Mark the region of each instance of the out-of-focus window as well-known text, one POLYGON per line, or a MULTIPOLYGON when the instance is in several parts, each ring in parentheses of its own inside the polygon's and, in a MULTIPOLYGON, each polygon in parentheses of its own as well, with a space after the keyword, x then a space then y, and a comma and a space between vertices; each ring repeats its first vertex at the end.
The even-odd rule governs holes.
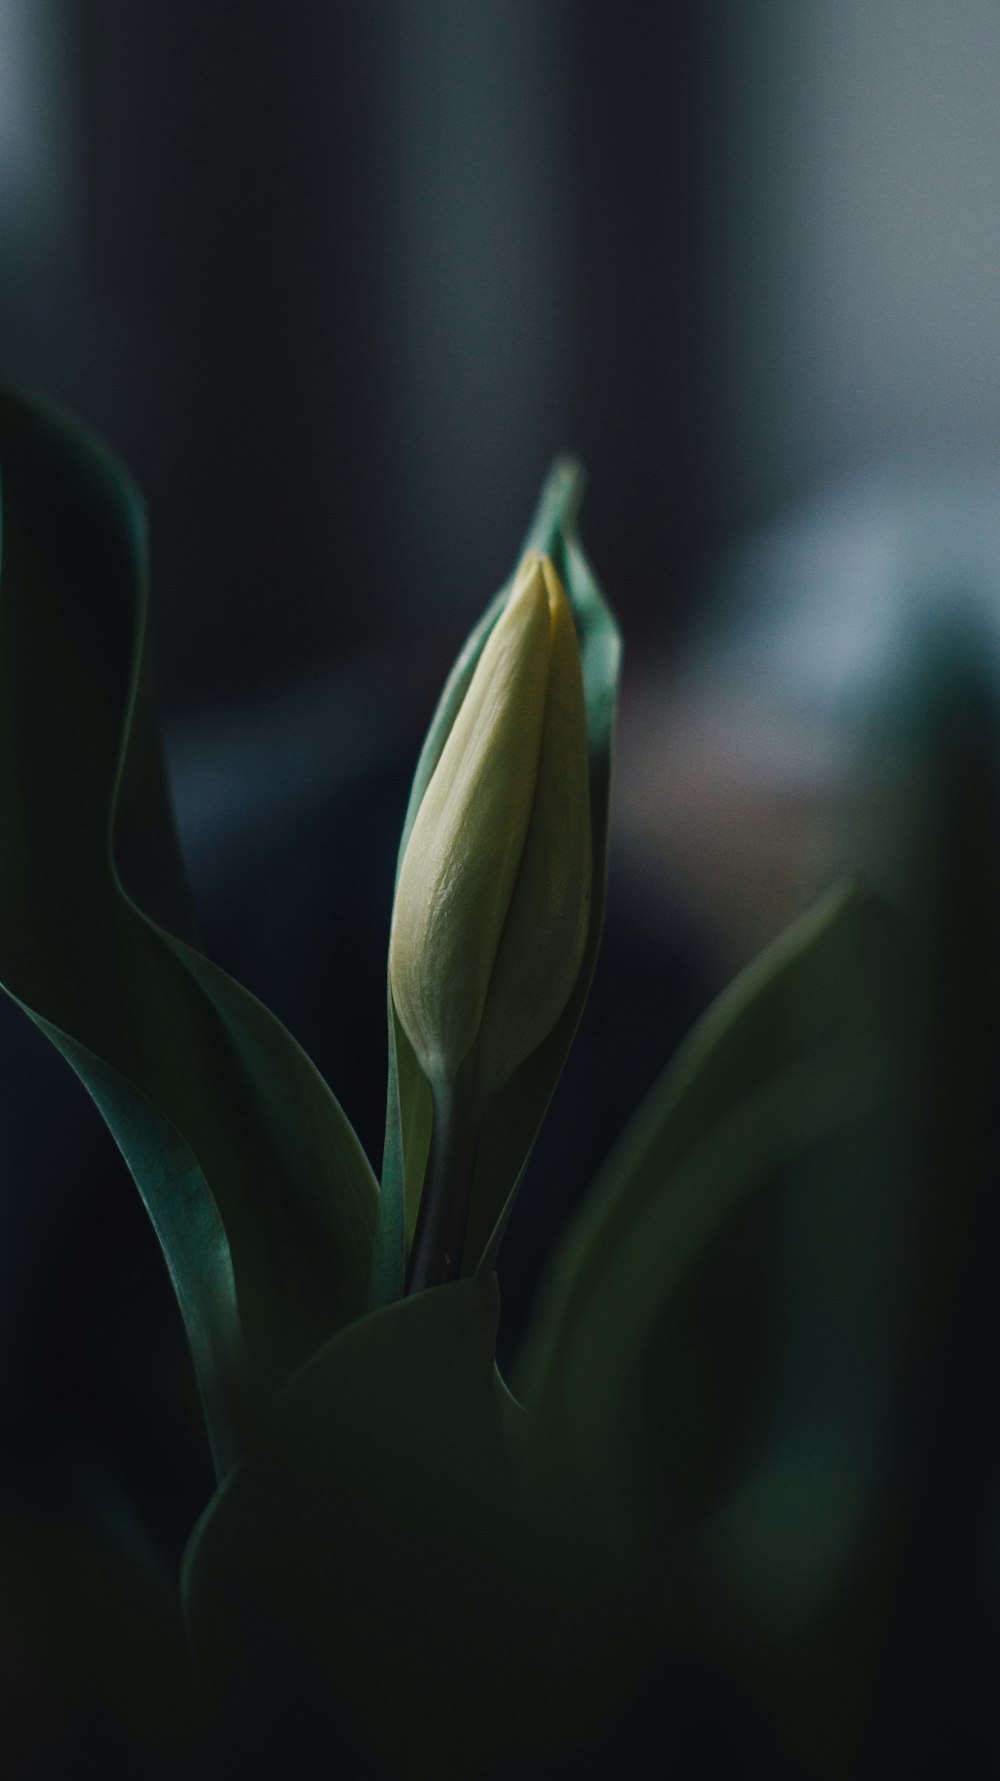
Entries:
POLYGON ((25 382, 43 382, 52 392, 70 396, 82 303, 79 281, 74 275, 79 245, 79 217, 71 118, 71 92, 62 0, 0 0, 0 345, 3 376, 25 382))

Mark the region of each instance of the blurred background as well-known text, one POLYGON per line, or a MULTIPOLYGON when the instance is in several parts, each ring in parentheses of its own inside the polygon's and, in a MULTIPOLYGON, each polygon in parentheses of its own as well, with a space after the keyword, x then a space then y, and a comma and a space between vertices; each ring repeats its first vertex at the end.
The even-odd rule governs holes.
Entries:
MULTIPOLYGON (((150 504, 158 672, 190 847, 240 798, 293 815, 329 788, 321 751, 333 707, 383 688, 386 723, 417 735, 457 641, 510 567, 543 473, 557 449, 578 451, 590 470, 585 539, 626 631, 630 690, 650 679, 659 710, 663 677, 710 617, 721 554, 844 477, 882 478, 865 535, 925 505, 940 463, 954 485, 968 456, 989 502, 1000 401, 1000 232, 998 228, 1000 17, 990 1, 720 0, 623 11, 583 0, 339 0, 238 0, 0 0, 0 368, 76 408, 131 463, 150 504), (313 763, 289 785, 278 764, 296 744, 313 763), (269 707, 271 729, 237 721, 269 707), (210 774, 207 722, 222 766, 210 774)), ((752 868, 730 953, 743 957, 785 913, 752 868)), ((647 829, 674 785, 650 788, 648 768, 621 781, 643 808, 621 807, 622 827, 647 829)), ((623 749, 651 723, 637 690, 625 697, 623 749)), ((858 603, 831 627, 856 630, 858 603)), ((800 734, 785 751, 805 773, 800 734)), ((837 525, 857 531, 849 499, 837 525)))
POLYGON ((1000 406, 997 88, 1000 20, 989 0, 885 0, 876 10, 857 0, 718 0, 626 11, 566 0, 346 0, 335 6, 255 0, 0 0, 0 338, 5 376, 41 387, 80 410, 132 463, 151 506, 162 697, 170 714, 265 693, 373 650, 457 635, 504 574, 553 451, 571 445, 590 467, 587 536, 639 659, 648 643, 682 633, 706 554, 872 454, 992 442, 1000 406))
MULTIPOLYGON (((990 615, 1000 610, 1000 533, 995 514, 1000 428, 1000 10, 989 0, 675 0, 671 6, 607 6, 588 0, 0 0, 0 374, 76 409, 130 464, 149 502, 158 682, 183 836, 210 950, 280 1014, 324 1069, 377 1161, 384 1082, 383 973, 393 859, 412 763, 444 672, 477 614, 510 570, 549 460, 570 447, 588 466, 583 539, 625 632, 626 662, 608 940, 578 1050, 539 1153, 538 1184, 511 1230, 503 1282, 513 1345, 547 1246, 623 1120, 716 987, 792 916, 828 871, 842 787, 856 774, 858 743, 926 590, 960 587, 990 615)), ((195 1413, 158 1256, 116 1154, 60 1062, 13 1012, 1 1035, 11 1099, 8 1167, 33 1193, 10 1198, 1 1266, 11 1403, 29 1386, 57 1429, 89 1430, 175 1555, 208 1487, 204 1457, 177 1459, 195 1413), (130 1258, 109 1300, 99 1278, 79 1279, 80 1243, 98 1242, 130 1258), (150 1413, 135 1413, 139 1385, 160 1372, 150 1413), (58 1107, 43 1129, 23 1110, 58 1107), (68 1304, 82 1308, 67 1354, 68 1304)))

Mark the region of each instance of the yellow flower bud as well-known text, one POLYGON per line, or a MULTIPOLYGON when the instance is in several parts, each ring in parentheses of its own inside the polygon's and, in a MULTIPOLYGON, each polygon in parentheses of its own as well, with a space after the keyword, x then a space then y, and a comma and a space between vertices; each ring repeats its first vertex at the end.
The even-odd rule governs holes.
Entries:
POLYGON ((398 879, 388 967, 396 1012, 430 1083, 449 1084, 473 1053, 478 1092, 492 1095, 546 1036, 563 1012, 579 973, 588 930, 591 871, 591 839, 586 717, 580 656, 572 610, 549 558, 530 551, 519 568, 508 603, 487 640, 417 813, 398 879))

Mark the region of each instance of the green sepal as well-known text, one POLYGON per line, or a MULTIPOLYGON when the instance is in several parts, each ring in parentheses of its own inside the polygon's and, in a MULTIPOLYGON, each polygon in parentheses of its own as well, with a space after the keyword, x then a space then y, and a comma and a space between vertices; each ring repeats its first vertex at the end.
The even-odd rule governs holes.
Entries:
MULTIPOLYGON (((557 1025, 496 1098, 483 1127, 462 1267, 463 1274, 492 1270, 519 1183, 572 1040, 593 975, 604 913, 612 732, 617 698, 621 648, 619 631, 581 547, 575 528, 584 474, 575 460, 559 459, 550 472, 519 556, 531 548, 551 556, 569 598, 578 632, 586 697, 592 833, 592 887, 588 937, 575 988, 557 1025)), ((370 1304, 375 1308, 402 1294, 406 1257, 415 1226, 427 1159, 432 1119, 431 1094, 411 1048, 394 1013, 389 992, 389 1078, 387 1126, 370 1304)), ((513 583, 513 571, 469 636, 447 680, 419 757, 397 857, 401 864, 419 806, 488 637, 504 607, 513 583)))
POLYGON ((147 557, 144 513, 135 486, 119 462, 71 420, 23 393, 1 390, 0 459, 4 519, 0 629, 0 981, 81 1074, 135 1172, 179 1291, 217 1462, 225 1468, 245 1441, 254 1416, 304 1354, 364 1308, 377 1189, 355 1134, 328 1088, 287 1031, 256 1000, 197 951, 190 896, 177 843, 149 689, 146 661, 147 557))

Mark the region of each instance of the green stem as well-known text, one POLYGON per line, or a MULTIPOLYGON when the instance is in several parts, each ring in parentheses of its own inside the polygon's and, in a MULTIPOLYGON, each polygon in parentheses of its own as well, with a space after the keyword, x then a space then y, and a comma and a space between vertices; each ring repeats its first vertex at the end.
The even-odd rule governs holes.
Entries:
POLYGON ((460 1071, 457 1080, 433 1089, 434 1115, 429 1156, 405 1287, 407 1295, 458 1279, 469 1216, 482 1119, 460 1071))

